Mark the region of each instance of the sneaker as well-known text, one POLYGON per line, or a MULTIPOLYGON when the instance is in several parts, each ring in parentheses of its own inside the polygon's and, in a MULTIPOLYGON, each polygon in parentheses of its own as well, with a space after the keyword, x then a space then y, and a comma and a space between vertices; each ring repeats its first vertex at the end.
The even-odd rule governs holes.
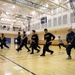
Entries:
POLYGON ((45 56, 45 54, 41 54, 40 56, 45 56))
POLYGON ((29 52, 30 52, 30 50, 26 51, 29 52))
POLYGON ((41 51, 39 50, 36 52, 39 53, 41 51))
POLYGON ((16 50, 19 52, 19 50, 17 48, 16 50))
POLYGON ((31 52, 30 54, 35 54, 31 52))
POLYGON ((55 52, 53 51, 50 53, 53 54, 55 52))
POLYGON ((67 60, 72 59, 71 56, 69 56, 66 58, 67 60))
POLYGON ((19 49, 15 49, 18 50, 23 50, 21 49, 17 48, 19 49))

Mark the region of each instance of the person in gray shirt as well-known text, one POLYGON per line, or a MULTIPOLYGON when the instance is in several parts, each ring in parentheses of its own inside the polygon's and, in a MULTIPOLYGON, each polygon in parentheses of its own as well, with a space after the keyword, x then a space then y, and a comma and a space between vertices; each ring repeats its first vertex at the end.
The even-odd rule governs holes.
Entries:
POLYGON ((58 35, 58 40, 59 44, 58 45, 60 50, 61 48, 61 46, 66 47, 63 42, 62 38, 59 36, 58 35))

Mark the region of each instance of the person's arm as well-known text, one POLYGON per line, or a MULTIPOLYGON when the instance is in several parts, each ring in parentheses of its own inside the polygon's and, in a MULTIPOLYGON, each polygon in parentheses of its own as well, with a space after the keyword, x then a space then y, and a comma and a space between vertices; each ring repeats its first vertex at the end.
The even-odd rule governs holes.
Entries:
POLYGON ((67 35, 66 37, 66 39, 67 45, 69 43, 69 39, 67 35))
POLYGON ((71 44, 68 34, 66 37, 67 44, 70 45, 71 45, 71 44))
POLYGON ((55 38, 55 37, 52 33, 51 36, 51 41, 49 42, 52 42, 55 38))

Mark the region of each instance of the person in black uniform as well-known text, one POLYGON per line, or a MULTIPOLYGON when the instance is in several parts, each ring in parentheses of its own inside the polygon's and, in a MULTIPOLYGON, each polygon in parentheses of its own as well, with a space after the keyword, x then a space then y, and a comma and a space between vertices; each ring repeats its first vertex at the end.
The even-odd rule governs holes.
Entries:
POLYGON ((36 43, 37 41, 37 46, 40 50, 41 47, 39 45, 39 39, 38 34, 36 34, 37 36, 38 37, 36 43))
POLYGON ((65 59, 71 59, 72 58, 71 55, 71 49, 74 48, 75 48, 75 32, 73 32, 72 28, 69 28, 68 31, 69 32, 66 36, 66 40, 68 45, 66 46, 66 50, 68 57, 65 59))
POLYGON ((37 48, 38 44, 38 35, 37 35, 35 30, 32 30, 32 31, 31 44, 32 52, 29 54, 34 54, 34 49, 37 50, 37 53, 41 51, 37 48))
POLYGON ((46 51, 52 54, 55 52, 51 50, 49 50, 49 46, 53 43, 52 42, 55 38, 55 36, 53 34, 49 33, 47 29, 44 29, 45 34, 44 37, 45 42, 46 41, 43 48, 43 53, 39 56, 45 56, 46 51))
POLYGON ((2 34, 1 43, 1 49, 3 49, 3 45, 8 48, 9 48, 6 44, 6 36, 5 38, 4 34, 2 34))
MULTIPOLYGON (((39 45, 39 38, 37 33, 36 35, 37 37, 36 44, 39 49, 41 48, 39 45)), ((30 44, 29 48, 33 47, 31 46, 30 44)), ((34 31, 34 30, 33 29, 33 31, 34 31)))
POLYGON ((21 36, 19 31, 18 34, 17 41, 18 49, 20 47, 21 41, 21 36))
POLYGON ((23 31, 23 37, 22 42, 19 48, 15 50, 17 50, 17 51, 21 50, 23 46, 25 46, 29 53, 30 50, 27 46, 28 38, 25 31, 23 31))

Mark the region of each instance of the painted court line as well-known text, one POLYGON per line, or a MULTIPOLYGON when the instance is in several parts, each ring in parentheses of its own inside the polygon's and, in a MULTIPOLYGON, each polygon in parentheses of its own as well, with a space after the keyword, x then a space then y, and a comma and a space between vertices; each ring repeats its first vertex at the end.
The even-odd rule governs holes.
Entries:
POLYGON ((0 56, 1 56, 15 64, 25 70, 33 75, 37 75, 36 74, 27 69, 20 65, 11 60, 3 55, 0 54, 0 56))

